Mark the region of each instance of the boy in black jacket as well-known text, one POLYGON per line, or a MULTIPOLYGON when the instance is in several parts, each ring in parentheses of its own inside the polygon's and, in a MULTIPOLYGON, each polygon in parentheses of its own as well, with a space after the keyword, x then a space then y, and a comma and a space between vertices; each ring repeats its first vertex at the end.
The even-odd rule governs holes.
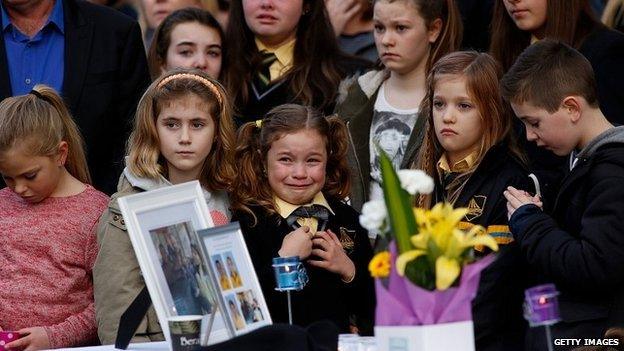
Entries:
MULTIPOLYGON (((502 80, 503 95, 511 104, 518 118, 526 125, 526 138, 560 156, 570 155, 570 171, 562 182, 551 215, 545 214, 536 203, 539 198, 510 187, 505 193, 511 230, 529 264, 537 283, 554 282, 561 294, 559 298, 561 322, 552 327, 552 338, 600 338, 609 327, 624 324, 624 205, 624 127, 615 127, 609 123, 600 110, 596 92, 596 84, 590 63, 579 53, 567 45, 550 40, 543 40, 526 49, 502 80)), ((537 328, 530 331, 527 348, 531 350, 547 349, 543 328, 537 328)))

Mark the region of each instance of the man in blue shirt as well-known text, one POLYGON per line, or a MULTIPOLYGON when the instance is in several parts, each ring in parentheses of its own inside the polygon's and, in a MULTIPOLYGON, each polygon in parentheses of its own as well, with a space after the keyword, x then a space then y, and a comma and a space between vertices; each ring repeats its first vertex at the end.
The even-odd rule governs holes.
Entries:
MULTIPOLYGON (((23 29, 13 24, 4 6, 0 5, 2 18, 2 29, 7 57, 13 95, 22 95, 28 93, 34 85, 40 83, 47 85, 61 92, 63 79, 64 46, 65 42, 64 35, 64 22, 62 0, 44 2, 47 7, 51 6, 51 12, 46 22, 38 32, 31 33, 26 25, 23 29), (55 69, 45 69, 48 67, 55 67, 55 69)), ((20 25, 19 21, 15 21, 20 25)))
POLYGON ((149 83, 149 75, 139 27, 136 21, 112 9, 77 0, 0 0, 0 30, 0 100, 10 96, 26 94, 37 84, 46 84, 60 92, 78 125, 86 143, 87 159, 94 186, 99 189, 110 194, 116 191, 116 183, 123 166, 124 146, 131 129, 137 102, 149 83))

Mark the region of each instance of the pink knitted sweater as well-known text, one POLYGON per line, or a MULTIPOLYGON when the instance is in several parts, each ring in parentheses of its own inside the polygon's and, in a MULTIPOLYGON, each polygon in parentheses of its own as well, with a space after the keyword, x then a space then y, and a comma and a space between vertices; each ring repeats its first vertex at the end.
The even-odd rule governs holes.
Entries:
POLYGON ((48 198, 37 204, 28 204, 8 188, 0 189, 0 328, 14 331, 27 327, 41 326, 45 328, 52 348, 77 346, 87 344, 96 340, 97 330, 94 314, 93 286, 91 273, 97 252, 95 227, 108 202, 108 197, 89 185, 86 190, 75 196, 59 198, 48 198))

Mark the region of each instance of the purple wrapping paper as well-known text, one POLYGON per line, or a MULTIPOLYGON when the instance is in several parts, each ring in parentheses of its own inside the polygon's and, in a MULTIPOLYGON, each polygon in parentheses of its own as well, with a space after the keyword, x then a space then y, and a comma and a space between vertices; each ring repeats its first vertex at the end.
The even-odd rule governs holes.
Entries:
MULTIPOLYGON (((376 315, 376 326, 428 325, 472 320, 471 307, 471 301, 475 296, 478 288, 480 277, 480 272, 488 266, 495 259, 495 255, 491 254, 471 264, 464 266, 462 270, 459 286, 450 288, 444 291, 428 291, 417 286, 407 279, 398 275, 394 263, 392 266, 387 289, 379 278, 375 280, 375 284, 377 300, 376 315)), ((390 246, 391 262, 395 261, 397 255, 396 248, 393 242, 390 246)))

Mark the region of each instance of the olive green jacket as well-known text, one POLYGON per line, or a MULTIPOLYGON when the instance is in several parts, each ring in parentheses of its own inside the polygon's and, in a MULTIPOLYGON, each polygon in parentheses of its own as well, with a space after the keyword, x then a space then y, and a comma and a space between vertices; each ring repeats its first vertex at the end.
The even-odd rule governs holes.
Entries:
MULTIPOLYGON (((347 125, 349 133, 349 142, 348 161, 351 172, 351 184, 350 205, 360 212, 363 204, 369 200, 370 182, 370 131, 373 117, 374 107, 379 89, 384 80, 388 78, 389 72, 372 70, 361 76, 342 83, 339 90, 340 94, 335 112, 347 125)), ((405 154, 401 164, 401 168, 409 168, 415 160, 419 149, 424 138, 426 119, 419 116, 409 138, 405 154)))
MULTIPOLYGON (((121 197, 138 193, 148 190, 132 186, 126 177, 122 176, 118 186, 118 192, 112 196, 107 209, 101 217, 97 229, 99 252, 93 270, 95 305, 99 339, 102 344, 114 344, 117 336, 120 318, 145 285, 138 262, 135 255, 117 200, 121 197)), ((139 326, 131 342, 163 341, 164 337, 154 307, 151 305, 146 316, 139 326)))
MULTIPOLYGON (((107 209, 101 217, 97 229, 97 236, 99 251, 93 271, 96 319, 98 327, 98 335, 102 344, 114 344, 117 336, 120 318, 145 285, 138 262, 117 201, 121 197, 171 185, 166 179, 162 178, 157 181, 136 177, 126 168, 120 178, 118 186, 118 192, 112 196, 107 209)), ((152 305, 143 320, 140 324, 131 342, 144 342, 165 340, 154 308, 152 305)), ((204 195, 209 209, 219 210, 229 219, 231 216, 227 194, 222 191, 210 193, 204 189, 204 195)))

